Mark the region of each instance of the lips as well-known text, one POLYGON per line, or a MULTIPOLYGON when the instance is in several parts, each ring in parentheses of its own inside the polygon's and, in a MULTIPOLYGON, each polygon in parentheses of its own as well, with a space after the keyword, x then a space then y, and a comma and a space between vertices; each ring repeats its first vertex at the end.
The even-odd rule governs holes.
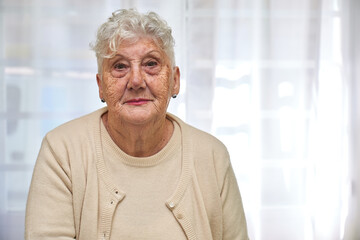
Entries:
POLYGON ((134 98, 136 99, 132 99, 125 101, 125 104, 137 106, 146 104, 151 101, 151 100, 143 98, 134 98))

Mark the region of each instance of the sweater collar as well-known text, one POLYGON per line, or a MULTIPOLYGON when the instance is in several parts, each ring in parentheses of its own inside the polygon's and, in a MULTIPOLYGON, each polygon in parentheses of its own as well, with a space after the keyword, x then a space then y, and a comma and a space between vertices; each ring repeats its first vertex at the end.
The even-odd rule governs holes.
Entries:
MULTIPOLYGON (((191 138, 189 135, 189 126, 185 123, 179 118, 172 114, 167 113, 167 117, 171 120, 177 123, 180 128, 181 135, 182 155, 182 169, 179 181, 175 190, 171 197, 166 201, 166 205, 171 209, 176 208, 183 197, 186 190, 190 182, 191 176, 192 153, 191 138)), ((107 169, 103 157, 103 147, 101 141, 101 117, 107 110, 107 106, 98 110, 94 113, 95 117, 93 132, 94 131, 96 153, 97 157, 96 164, 98 173, 100 177, 103 181, 108 191, 111 192, 114 197, 118 199, 122 199, 125 195, 113 182, 107 169)))

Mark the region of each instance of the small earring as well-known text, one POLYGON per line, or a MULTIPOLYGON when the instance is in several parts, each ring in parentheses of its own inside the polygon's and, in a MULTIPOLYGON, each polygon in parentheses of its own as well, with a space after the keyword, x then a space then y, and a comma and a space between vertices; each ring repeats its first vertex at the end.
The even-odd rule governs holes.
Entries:
POLYGON ((105 101, 102 97, 101 99, 101 102, 104 103, 105 103, 105 101))
POLYGON ((171 96, 173 97, 171 98, 176 98, 177 96, 177 94, 175 94, 171 96))

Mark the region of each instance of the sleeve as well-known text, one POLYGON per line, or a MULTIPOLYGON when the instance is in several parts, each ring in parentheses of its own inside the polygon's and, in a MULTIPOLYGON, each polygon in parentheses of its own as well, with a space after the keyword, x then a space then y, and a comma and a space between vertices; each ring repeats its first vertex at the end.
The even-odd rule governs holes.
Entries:
POLYGON ((75 229, 73 209, 72 198, 72 191, 69 164, 62 163, 51 147, 45 136, 35 166, 29 191, 26 210, 25 227, 25 240, 32 240, 52 239, 63 240, 75 239, 75 229))
POLYGON ((229 165, 225 177, 222 190, 221 195, 223 214, 223 240, 248 240, 247 226, 241 197, 234 172, 231 165, 229 165))

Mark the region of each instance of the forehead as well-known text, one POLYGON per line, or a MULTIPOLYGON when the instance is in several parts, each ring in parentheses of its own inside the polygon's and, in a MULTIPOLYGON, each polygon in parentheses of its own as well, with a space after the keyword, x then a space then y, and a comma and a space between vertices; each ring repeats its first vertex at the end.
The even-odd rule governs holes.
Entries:
POLYGON ((128 39, 120 41, 120 43, 117 48, 116 53, 117 54, 134 56, 137 55, 141 55, 146 54, 149 52, 153 52, 155 51, 165 56, 165 52, 163 50, 155 40, 149 37, 139 37, 141 38, 133 39, 128 39))

